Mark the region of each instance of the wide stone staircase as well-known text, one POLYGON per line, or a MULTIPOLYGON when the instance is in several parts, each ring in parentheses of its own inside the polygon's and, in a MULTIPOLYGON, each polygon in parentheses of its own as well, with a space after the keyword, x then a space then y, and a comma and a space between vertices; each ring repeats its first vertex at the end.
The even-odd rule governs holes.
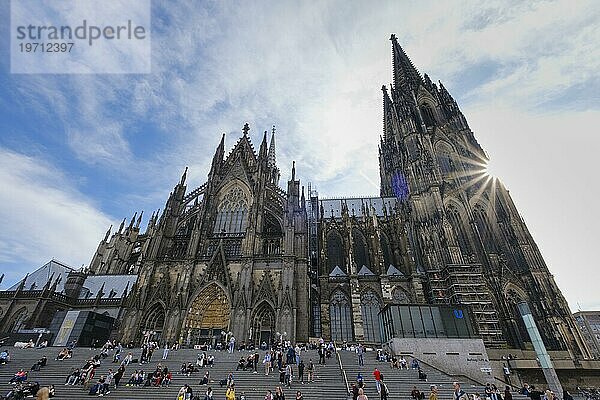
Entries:
MULTIPOLYGON (((185 349, 170 352, 167 360, 162 360, 162 349, 155 352, 150 363, 141 365, 137 364, 129 364, 117 390, 111 384, 111 393, 104 397, 119 399, 176 399, 178 390, 185 384, 191 385, 195 395, 199 395, 202 400, 207 386, 200 386, 199 382, 207 368, 202 369, 188 377, 179 373, 182 362, 195 362, 199 350, 185 349), (166 366, 173 372, 173 381, 169 387, 131 387, 125 386, 131 375, 137 369, 142 369, 147 373, 155 370, 159 362, 162 366, 166 366)), ((11 362, 0 366, 0 395, 4 397, 13 386, 8 382, 20 367, 29 372, 28 381, 38 381, 41 386, 55 385, 56 395, 55 399, 89 399, 88 390, 81 385, 73 386, 65 386, 65 381, 72 368, 81 368, 88 359, 100 351, 84 348, 76 348, 72 358, 64 361, 54 361, 61 348, 29 349, 8 348, 11 356, 11 362), (39 371, 29 371, 35 362, 44 355, 48 358, 48 364, 39 371)), ((211 381, 208 385, 212 387, 215 399, 224 399, 225 387, 219 387, 219 380, 224 379, 231 370, 234 374, 237 397, 244 392, 247 400, 262 400, 267 390, 274 391, 279 384, 279 372, 274 372, 265 377, 263 365, 259 362, 257 375, 250 371, 234 371, 240 356, 246 356, 251 353, 244 351, 229 354, 224 351, 208 351, 215 356, 215 364, 213 368, 209 368, 211 381)), ((324 367, 317 364, 318 357, 316 351, 310 350, 300 354, 306 365, 311 357, 315 363, 315 382, 301 385, 298 381, 293 382, 291 388, 283 388, 287 399, 293 399, 297 390, 301 391, 306 399, 338 399, 343 400, 347 399, 345 384, 337 361, 332 357, 324 367)), ((115 371, 120 364, 112 363, 112 351, 95 373, 94 382, 111 368, 115 371)), ((134 359, 140 356, 140 348, 132 350, 134 359)), ((261 362, 265 352, 259 352, 261 362)))
MULTIPOLYGON (((427 375, 427 381, 418 380, 418 371, 411 369, 392 369, 389 363, 376 361, 376 352, 370 351, 364 353, 364 366, 359 366, 356 352, 340 350, 339 353, 342 364, 350 384, 355 383, 359 372, 362 376, 365 384, 365 394, 371 399, 378 399, 375 380, 372 374, 376 367, 380 370, 390 393, 388 399, 409 399, 414 386, 420 391, 425 393, 425 398, 429 397, 431 384, 437 386, 439 399, 453 399, 453 382, 458 381, 464 391, 470 395, 476 393, 483 396, 484 388, 475 382, 465 377, 458 377, 449 375, 421 363, 421 368, 427 375)), ((513 392, 513 400, 529 400, 526 396, 513 392)))

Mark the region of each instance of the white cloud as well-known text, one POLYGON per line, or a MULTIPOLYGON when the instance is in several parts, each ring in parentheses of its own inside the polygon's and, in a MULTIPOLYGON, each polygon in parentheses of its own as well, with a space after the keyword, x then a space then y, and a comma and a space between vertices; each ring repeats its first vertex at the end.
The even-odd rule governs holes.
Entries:
POLYGON ((88 263, 105 231, 112 222, 110 218, 97 209, 93 202, 86 198, 72 186, 72 178, 65 175, 45 160, 20 154, 0 148, 0 184, 4 189, 0 191, 0 218, 3 222, 3 227, 0 231, 0 263, 8 283, 17 279, 26 270, 30 271, 46 262, 51 258, 56 258, 74 266, 88 263))

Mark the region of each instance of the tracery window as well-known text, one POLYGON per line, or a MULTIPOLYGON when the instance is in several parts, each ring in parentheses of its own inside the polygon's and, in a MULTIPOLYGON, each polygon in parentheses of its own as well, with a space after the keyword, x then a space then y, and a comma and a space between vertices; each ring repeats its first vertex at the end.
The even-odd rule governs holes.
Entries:
POLYGON ((249 202, 242 189, 238 186, 234 186, 222 199, 217 208, 217 215, 215 221, 213 232, 216 233, 244 233, 247 227, 248 209, 249 202))
POLYGON ((281 246, 283 234, 281 226, 277 219, 273 215, 269 213, 265 213, 263 218, 264 224, 263 232, 264 234, 263 250, 263 254, 268 255, 279 255, 282 251, 281 246))
POLYGON ((454 153, 452 148, 448 144, 444 142, 440 142, 436 147, 436 158, 442 174, 449 175, 455 171, 455 164, 453 158, 454 153))
POLYGON ((378 296, 373 291, 369 290, 362 295, 361 300, 361 312, 363 321, 364 337, 367 342, 379 343, 381 339, 378 314, 381 306, 378 296))
POLYGON ((381 231, 380 239, 380 243, 383 255, 384 263, 384 271, 387 271, 387 269, 390 265, 394 265, 393 259, 392 252, 387 235, 382 232, 381 231))
POLYGON ((401 288, 397 287, 392 290, 392 299, 395 304, 407 304, 409 303, 409 299, 405 292, 401 288))
POLYGON ((463 255, 467 256, 473 253, 470 245, 462 219, 460 213, 454 206, 450 206, 447 213, 449 220, 454 232, 460 249, 463 255))
POLYGON ((355 262, 357 267, 357 272, 363 266, 371 267, 370 266, 367 245, 366 239, 360 230, 355 228, 352 230, 353 240, 353 252, 355 262))
POLYGON ((423 119, 426 126, 427 127, 429 127, 434 126, 435 120, 432 108, 429 104, 425 103, 420 108, 423 119))
POLYGON ((346 272, 344 260, 344 251, 343 242, 340 234, 335 230, 331 230, 327 235, 327 258, 328 274, 337 266, 346 272))
POLYGON ((330 312, 331 334, 332 340, 337 341, 353 341, 353 333, 351 311, 350 303, 348 297, 342 292, 338 290, 333 295, 330 302, 330 312))
POLYGON ((480 204, 475 206, 473 211, 474 221, 477 227, 480 236, 485 248, 489 250, 493 249, 495 246, 492 239, 491 232, 489 225, 488 217, 486 211, 480 204))

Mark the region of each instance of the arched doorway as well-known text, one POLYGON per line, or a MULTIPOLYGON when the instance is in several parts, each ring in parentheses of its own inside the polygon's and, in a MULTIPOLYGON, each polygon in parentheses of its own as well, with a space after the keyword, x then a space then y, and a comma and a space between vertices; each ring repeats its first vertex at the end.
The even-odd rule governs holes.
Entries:
POLYGON ((251 338, 255 345, 255 346, 259 346, 264 342, 269 346, 274 339, 275 319, 275 314, 273 309, 267 301, 263 301, 256 307, 252 321, 252 333, 251 338))
POLYGON ((196 297, 190 307, 184 325, 184 330, 187 335, 186 341, 188 345, 203 344, 210 344, 214 346, 221 338, 223 332, 228 332, 230 319, 230 303, 228 297, 225 292, 219 285, 212 283, 205 287, 196 297))
POLYGON ((143 342, 147 342, 151 340, 160 340, 163 332, 165 319, 165 309, 161 303, 155 303, 150 307, 145 319, 142 331, 143 342))

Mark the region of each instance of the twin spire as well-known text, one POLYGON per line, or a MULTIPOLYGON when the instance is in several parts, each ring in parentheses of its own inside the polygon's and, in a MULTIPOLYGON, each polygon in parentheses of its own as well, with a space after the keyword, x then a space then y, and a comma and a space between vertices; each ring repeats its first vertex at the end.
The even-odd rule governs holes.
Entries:
POLYGON ((401 88, 408 91, 417 89, 419 85, 423 85, 423 79, 422 77, 400 45, 395 34, 392 34, 390 38, 392 42, 393 77, 394 88, 397 90, 401 88))

